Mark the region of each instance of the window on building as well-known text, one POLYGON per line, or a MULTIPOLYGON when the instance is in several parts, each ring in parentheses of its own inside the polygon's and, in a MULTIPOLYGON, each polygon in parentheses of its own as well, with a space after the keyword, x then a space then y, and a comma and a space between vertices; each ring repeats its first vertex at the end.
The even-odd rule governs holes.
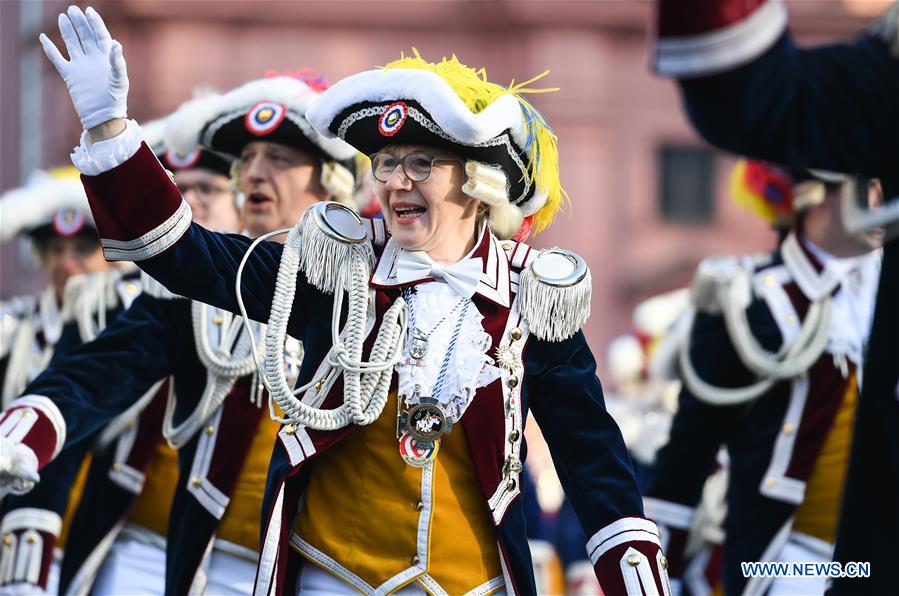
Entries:
POLYGON ((707 148, 685 145, 666 145, 659 146, 657 153, 657 168, 659 184, 659 207, 662 218, 667 221, 689 223, 703 223, 712 221, 714 214, 714 154, 707 148))

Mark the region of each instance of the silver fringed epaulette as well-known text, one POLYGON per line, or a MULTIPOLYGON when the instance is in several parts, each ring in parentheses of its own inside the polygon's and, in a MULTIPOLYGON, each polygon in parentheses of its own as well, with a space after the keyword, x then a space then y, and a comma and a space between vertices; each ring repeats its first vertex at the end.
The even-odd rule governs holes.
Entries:
POLYGON ((71 321, 78 313, 95 315, 101 310, 109 310, 120 304, 127 308, 141 292, 141 284, 135 277, 124 277, 124 271, 116 270, 86 274, 73 277, 68 280, 64 291, 62 317, 66 321, 71 321))
POLYGON ((117 297, 114 286, 114 280, 108 272, 97 272, 78 275, 68 279, 63 294, 61 315, 64 322, 69 322, 75 319, 78 313, 96 314, 101 305, 109 304, 114 306, 117 302, 117 297))
POLYGON ((721 314, 721 308, 719 300, 720 289, 725 286, 737 285, 739 290, 738 294, 741 298, 744 306, 748 306, 751 296, 750 280, 752 269, 751 264, 747 259, 734 256, 719 256, 708 258, 702 261, 698 267, 690 288, 690 301, 697 311, 709 314, 721 314))
POLYGON ((301 238, 298 267, 305 275, 310 284, 327 294, 333 294, 339 283, 345 288, 349 288, 352 269, 352 257, 354 252, 361 252, 370 269, 373 265, 375 260, 371 242, 362 219, 357 213, 348 207, 339 203, 330 201, 318 203, 307 209, 300 224, 299 234, 301 238))
POLYGON ((140 275, 140 283, 143 293, 158 299, 167 300, 182 299, 183 297, 170 291, 159 282, 150 276, 145 272, 142 271, 140 275))
POLYGON ((583 258, 572 252, 558 248, 550 248, 543 251, 529 262, 521 272, 519 282, 519 309, 532 334, 541 339, 556 342, 568 339, 580 330, 589 318, 592 289, 591 274, 583 258))

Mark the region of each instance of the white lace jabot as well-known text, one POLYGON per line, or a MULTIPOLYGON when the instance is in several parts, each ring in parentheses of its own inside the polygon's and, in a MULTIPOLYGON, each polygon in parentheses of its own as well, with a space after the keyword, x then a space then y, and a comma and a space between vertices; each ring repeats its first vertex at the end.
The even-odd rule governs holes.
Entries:
MULTIPOLYGON (((404 349, 403 359, 395 368, 399 377, 399 393, 406 396, 406 404, 413 405, 419 401, 413 395, 416 385, 420 387, 420 395, 436 398, 447 414, 454 422, 459 420, 473 398, 477 388, 488 385, 501 375, 488 353, 492 339, 482 326, 483 317, 472 303, 468 308, 462 321, 455 351, 450 360, 441 396, 432 393, 462 308, 457 308, 431 333, 422 366, 406 364, 405 360, 410 356, 408 340, 404 349)), ((412 297, 417 327, 427 334, 459 303, 460 296, 448 284, 441 282, 429 282, 417 285, 412 297)))

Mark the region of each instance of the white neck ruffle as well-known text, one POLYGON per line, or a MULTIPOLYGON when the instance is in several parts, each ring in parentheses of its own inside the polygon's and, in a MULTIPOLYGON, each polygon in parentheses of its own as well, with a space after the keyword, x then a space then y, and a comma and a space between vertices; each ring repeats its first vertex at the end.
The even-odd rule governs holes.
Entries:
POLYGON ((398 383, 399 394, 405 396, 407 405, 415 405, 419 400, 413 396, 417 385, 420 389, 420 395, 432 397, 437 400, 449 417, 455 422, 461 418, 474 396, 477 389, 493 382, 500 376, 499 368, 494 365, 494 360, 487 354, 492 342, 490 335, 484 329, 482 323, 483 317, 473 303, 468 306, 461 324, 455 349, 449 360, 440 396, 432 394, 463 307, 460 306, 435 328, 439 321, 458 304, 461 296, 444 282, 430 282, 417 285, 410 298, 414 301, 415 325, 425 333, 429 333, 428 348, 421 366, 405 363, 410 356, 408 338, 404 349, 403 358, 395 368, 399 378, 398 383))

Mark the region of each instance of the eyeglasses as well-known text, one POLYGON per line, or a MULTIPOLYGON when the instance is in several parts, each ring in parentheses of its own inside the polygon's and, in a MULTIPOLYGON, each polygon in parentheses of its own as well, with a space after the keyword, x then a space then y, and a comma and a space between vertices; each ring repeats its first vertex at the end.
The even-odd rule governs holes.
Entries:
POLYGON ((415 182, 424 182, 430 175, 434 164, 444 162, 454 163, 460 160, 448 158, 439 158, 427 153, 419 152, 410 153, 400 159, 384 151, 371 155, 371 167, 374 178, 385 184, 398 165, 401 165, 405 176, 415 182))
POLYGON ((205 182, 198 182, 193 184, 178 184, 177 187, 182 196, 186 195, 190 191, 194 191, 198 199, 202 202, 207 203, 219 196, 231 191, 228 187, 212 184, 205 182))
POLYGON ((101 247, 96 239, 79 236, 65 238, 53 237, 48 240, 45 245, 45 254, 61 257, 70 251, 73 257, 82 259, 87 258, 94 254, 101 247))

